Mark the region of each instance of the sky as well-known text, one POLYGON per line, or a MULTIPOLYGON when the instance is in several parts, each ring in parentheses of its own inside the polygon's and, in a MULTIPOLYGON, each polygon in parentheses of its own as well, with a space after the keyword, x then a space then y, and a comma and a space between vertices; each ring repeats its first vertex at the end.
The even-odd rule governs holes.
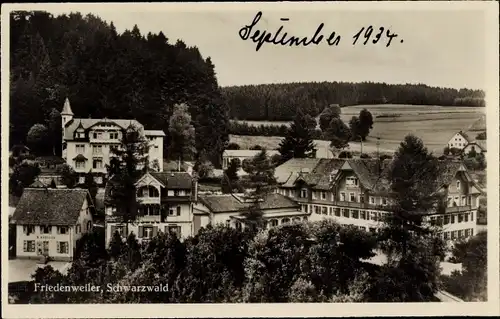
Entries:
MULTIPOLYGON (((224 10, 221 6, 207 10, 185 10, 158 7, 134 12, 93 6, 91 10, 87 7, 77 11, 83 14, 91 13, 109 22, 113 22, 119 32, 130 29, 137 24, 142 34, 163 32, 172 44, 181 39, 189 46, 197 46, 203 57, 210 57, 215 65, 218 82, 222 86, 269 83, 321 81, 335 81, 358 82, 367 81, 393 83, 422 83, 426 85, 459 88, 484 89, 486 69, 486 30, 484 12, 477 10, 414 10, 409 9, 389 10, 352 10, 331 8, 318 10, 286 10, 284 6, 265 9, 248 6, 224 10), (264 44, 259 51, 255 50, 256 44, 249 40, 242 40, 239 35, 239 29, 250 24, 259 10, 262 10, 262 17, 252 30, 266 30, 274 34, 281 25, 289 35, 312 37, 320 23, 324 23, 322 34, 326 37, 321 44, 304 47, 293 47, 264 44), (387 48, 383 40, 376 44, 352 45, 352 37, 360 28, 372 25, 376 30, 380 27, 388 28, 399 36, 387 48), (329 46, 325 41, 333 30, 342 37, 338 46, 329 46), (279 20, 288 17, 288 22, 279 20)), ((76 11, 58 7, 47 11, 57 14, 76 11)))

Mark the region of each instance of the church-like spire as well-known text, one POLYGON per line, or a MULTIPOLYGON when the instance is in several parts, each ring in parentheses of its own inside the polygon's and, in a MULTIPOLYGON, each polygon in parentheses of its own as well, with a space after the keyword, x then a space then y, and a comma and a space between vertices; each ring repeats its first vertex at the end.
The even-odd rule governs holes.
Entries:
POLYGON ((61 114, 62 115, 74 115, 71 109, 70 103, 68 97, 66 97, 63 108, 61 114))

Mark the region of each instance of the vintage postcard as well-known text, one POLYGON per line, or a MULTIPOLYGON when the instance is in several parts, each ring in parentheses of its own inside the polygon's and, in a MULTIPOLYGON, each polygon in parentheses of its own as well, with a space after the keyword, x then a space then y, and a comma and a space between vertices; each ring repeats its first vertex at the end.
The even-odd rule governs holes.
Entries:
POLYGON ((2 309, 5 318, 270 317, 417 315, 499 315, 499 69, 498 2, 450 2, 268 3, 2 4, 2 292, 2 309))

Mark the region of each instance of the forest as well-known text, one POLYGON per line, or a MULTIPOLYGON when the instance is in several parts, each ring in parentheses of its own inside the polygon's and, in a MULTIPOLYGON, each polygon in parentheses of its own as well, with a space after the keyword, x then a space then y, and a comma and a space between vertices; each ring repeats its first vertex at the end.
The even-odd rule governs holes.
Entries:
POLYGON ((422 84, 410 84, 398 85, 368 82, 360 83, 332 82, 310 82, 306 83, 269 84, 222 87, 222 94, 229 108, 229 115, 231 119, 241 120, 268 121, 292 121, 298 107, 304 112, 314 117, 318 116, 325 108, 332 104, 338 104, 342 106, 358 105, 391 104, 433 105, 448 106, 484 106, 485 93, 481 90, 459 89, 432 87, 422 84))
POLYGON ((61 111, 65 98, 69 98, 75 117, 138 119, 147 129, 162 129, 167 135, 165 146, 170 145, 169 122, 175 104, 187 104, 192 117, 196 135, 196 148, 199 153, 204 152, 212 158, 218 158, 228 140, 227 128, 228 124, 227 109, 217 82, 213 65, 209 57, 203 58, 196 46, 189 46, 181 40, 172 43, 162 32, 143 35, 137 27, 119 34, 112 22, 108 23, 93 15, 83 16, 79 13, 57 16, 41 11, 12 12, 10 19, 10 48, 11 52, 10 103, 10 144, 24 143, 29 129, 35 124, 45 124, 50 121, 53 110, 61 111))

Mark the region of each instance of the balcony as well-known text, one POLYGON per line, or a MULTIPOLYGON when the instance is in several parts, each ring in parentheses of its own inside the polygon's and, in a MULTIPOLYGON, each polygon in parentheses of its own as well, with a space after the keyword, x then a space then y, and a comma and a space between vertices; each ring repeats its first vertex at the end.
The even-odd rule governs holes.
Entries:
POLYGON ((471 205, 464 205, 466 206, 462 206, 446 207, 445 213, 454 213, 467 212, 473 209, 471 205))
POLYGON ((141 204, 157 204, 159 205, 161 201, 160 198, 161 197, 155 197, 143 196, 145 197, 138 196, 137 199, 141 204))

